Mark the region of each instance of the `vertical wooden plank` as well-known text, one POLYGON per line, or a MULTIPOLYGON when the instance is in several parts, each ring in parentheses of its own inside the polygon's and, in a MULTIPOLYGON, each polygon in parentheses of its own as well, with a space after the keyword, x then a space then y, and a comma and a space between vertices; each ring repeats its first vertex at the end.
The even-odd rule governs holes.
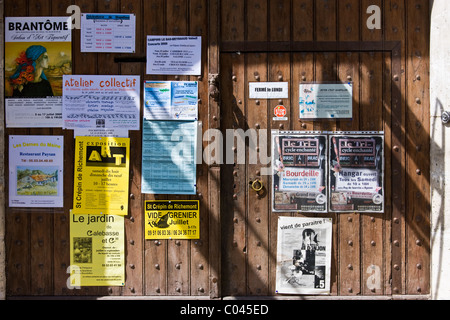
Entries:
MULTIPOLYGON (((190 281, 190 293, 194 296, 198 295, 201 296, 208 294, 209 280, 209 258, 208 254, 209 250, 209 235, 208 231, 209 221, 208 204, 209 200, 208 189, 208 165, 203 161, 197 167, 197 196, 191 198, 200 201, 200 240, 191 240, 190 281)), ((199 120, 202 124, 202 138, 204 132, 209 129, 208 96, 208 72, 207 55, 208 31, 207 20, 208 14, 206 1, 202 0, 191 0, 189 3, 189 35, 202 36, 202 76, 191 76, 191 81, 198 81, 199 107, 199 120)))
MULTIPOLYGON (((360 215, 355 213, 339 213, 337 217, 339 220, 339 264, 338 268, 339 284, 339 294, 343 296, 351 296, 361 294, 360 243, 361 239, 360 228, 360 215)), ((343 82, 352 81, 353 85, 353 119, 349 121, 341 121, 337 130, 346 131, 359 131, 359 91, 360 87, 359 70, 359 53, 355 52, 339 53, 339 80, 343 82)))
MULTIPOLYGON (((54 209, 49 208, 33 209, 30 213, 30 240, 30 250, 31 258, 30 262, 31 282, 31 295, 47 295, 51 294, 53 290, 52 285, 52 277, 48 277, 48 270, 53 274, 52 255, 53 247, 52 230, 54 209)), ((50 2, 46 0, 29 2, 28 16, 52 16, 50 2)), ((28 131, 30 135, 51 135, 53 129, 45 128, 32 128, 28 131)))
MULTIPOLYGON (((62 128, 52 128, 53 135, 57 135, 64 136, 64 190, 64 205, 62 212, 55 210, 53 220, 53 232, 52 236, 53 246, 53 268, 52 273, 53 289, 52 294, 57 295, 73 295, 77 290, 69 290, 66 282, 69 275, 66 271, 70 264, 70 248, 69 243, 70 239, 69 232, 69 211, 72 206, 73 184, 73 152, 74 148, 73 143, 73 131, 69 130, 62 130, 62 128)), ((74 2, 67 0, 63 1, 50 1, 51 5, 51 12, 53 16, 69 16, 66 12, 68 6, 74 2)), ((75 39, 72 31, 72 41, 75 39)), ((47 278, 49 276, 47 272, 47 278)))
POLYGON ((269 0, 269 40, 274 42, 279 41, 289 41, 291 38, 291 9, 290 0, 269 0))
POLYGON ((222 186, 222 201, 221 205, 223 209, 221 213, 222 232, 222 291, 223 295, 246 295, 246 289, 245 285, 246 281, 246 250, 247 246, 246 239, 246 203, 247 193, 246 168, 245 163, 238 161, 238 153, 246 152, 247 147, 243 148, 238 143, 228 140, 233 138, 234 130, 242 129, 245 133, 248 128, 244 104, 245 93, 244 82, 244 55, 234 54, 221 54, 221 73, 220 77, 221 91, 222 132, 232 132, 224 138, 226 144, 234 145, 233 149, 225 148, 225 155, 234 154, 234 164, 228 163, 222 168, 221 182, 222 186))
MULTIPOLYGON (((11 296, 22 295, 27 295, 31 294, 30 251, 30 212, 27 210, 7 207, 6 218, 6 258, 7 264, 6 271, 8 275, 6 282, 6 294, 11 296)), ((5 2, 4 12, 6 17, 28 16, 28 4, 26 0, 11 2, 5 2)), ((9 148, 9 135, 24 135, 28 134, 29 130, 25 128, 19 129, 7 129, 5 137, 5 154, 8 154, 9 148)), ((8 176, 6 178, 6 185, 8 185, 9 181, 8 176)), ((8 158, 5 162, 8 163, 8 158)), ((7 164, 6 168, 10 167, 7 164)))
MULTIPOLYGON (((125 260, 126 282, 121 291, 121 295, 131 295, 133 296, 144 295, 144 281, 145 277, 144 266, 144 252, 143 215, 143 197, 141 193, 141 156, 132 156, 130 159, 129 212, 125 219, 125 231, 126 237, 125 241, 126 255, 125 260)), ((144 46, 146 42, 146 34, 142 32, 143 20, 143 14, 142 2, 138 0, 123 0, 116 5, 110 4, 110 8, 105 6, 105 9, 121 12, 135 14, 136 18, 136 54, 143 55, 145 51, 144 46)), ((140 75, 142 80, 144 77, 143 64, 135 63, 129 63, 117 64, 113 62, 116 66, 113 69, 123 75, 140 75)), ((129 131, 130 145, 133 154, 138 155, 142 155, 142 130, 129 131)), ((115 295, 118 288, 111 288, 110 292, 115 295)), ((143 94, 141 89, 141 101, 143 101, 143 94)), ((141 107, 141 118, 143 112, 141 107)))
MULTIPOLYGON (((364 295, 379 295, 384 294, 384 289, 383 285, 384 281, 383 240, 383 214, 378 214, 368 213, 366 214, 361 214, 362 239, 361 243, 362 257, 362 291, 364 295)), ((368 52, 361 54, 361 96, 360 127, 362 131, 381 131, 383 127, 383 56, 381 53, 368 52)))
MULTIPOLYGON (((339 289, 339 294, 343 296, 351 296, 361 294, 361 259, 360 252, 361 248, 360 244, 361 240, 360 215, 356 213, 340 213, 336 216, 339 221, 339 233, 338 237, 339 255, 338 269, 339 289)), ((338 54, 338 79, 342 82, 352 81, 353 85, 353 118, 350 120, 340 120, 336 128, 341 131, 359 131, 359 98, 360 86, 359 63, 359 52, 346 52, 338 54)), ((338 39, 341 41, 358 41, 360 38, 360 30, 361 20, 359 19, 360 5, 360 0, 346 0, 344 1, 338 1, 338 39)))
MULTIPOLYGON (((168 240, 168 251, 167 255, 168 259, 167 263, 168 295, 189 295, 190 293, 190 247, 190 240, 180 240, 176 241, 168 240)), ((166 5, 167 13, 166 26, 167 34, 172 35, 187 35, 189 30, 188 5, 188 0, 169 0, 166 5)), ((187 80, 188 77, 168 76, 168 80, 187 80)), ((188 199, 188 196, 175 196, 175 199, 188 199)), ((169 199, 174 197, 169 195, 169 199)))
POLYGON ((429 88, 429 0, 415 0, 406 2, 407 22, 407 65, 406 82, 408 86, 407 96, 406 125, 407 136, 406 143, 407 152, 406 167, 407 205, 406 212, 407 234, 407 260, 406 273, 407 277, 406 294, 429 294, 430 266, 430 158, 429 88))
MULTIPOLYGON (((392 122, 391 107, 393 98, 392 97, 392 60, 390 52, 385 52, 383 56, 383 130, 385 134, 384 156, 385 158, 385 179, 384 183, 385 191, 384 235, 384 261, 385 259, 384 286, 386 295, 392 295, 392 258, 393 246, 397 247, 400 245, 392 239, 392 202, 390 196, 392 193, 393 178, 392 161, 392 153, 389 151, 392 150, 392 122)), ((399 174, 398 169, 395 173, 396 179, 399 174)))
POLYGON ((292 53, 292 83, 290 87, 292 99, 291 116, 290 122, 292 130, 303 131, 312 131, 314 128, 314 121, 304 121, 300 119, 299 100, 299 87, 301 83, 306 83, 314 81, 314 53, 292 53))
POLYGON ((245 19, 244 17, 245 9, 245 2, 240 0, 231 0, 229 1, 221 1, 221 17, 220 21, 221 25, 221 41, 243 41, 245 38, 245 27, 244 23, 245 19))
MULTIPOLYGON (((209 237, 209 295, 211 299, 216 299, 222 296, 221 278, 221 269, 222 257, 221 253, 222 244, 221 240, 222 236, 221 231, 221 201, 222 197, 221 188, 222 184, 221 178, 222 166, 208 167, 208 203, 209 223, 208 227, 209 237)), ((219 50, 220 28, 220 0, 214 0, 208 2, 208 55, 208 82, 210 75, 218 75, 220 68, 220 55, 219 50)), ((211 129, 220 129, 222 118, 220 112, 219 98, 209 95, 208 100, 208 127, 211 129)), ((220 89, 220 84, 212 82, 220 89)))
POLYGON ((337 0, 315 0, 315 41, 335 41, 337 38, 337 22, 336 24, 337 9, 336 11, 337 6, 336 4, 337 0))
POLYGON ((246 40, 251 41, 267 41, 268 37, 268 24, 266 23, 267 11, 267 0, 250 0, 241 2, 245 2, 246 6, 245 10, 246 14, 246 23, 245 27, 246 31, 246 40))
POLYGON ((360 8, 360 0, 343 0, 337 1, 338 9, 338 37, 339 41, 358 41, 360 38, 360 27, 365 20, 360 20, 359 16, 360 8))
POLYGON ((381 29, 369 29, 367 26, 367 21, 371 15, 367 13, 367 9, 372 5, 377 5, 382 11, 384 2, 383 0, 361 0, 361 12, 362 16, 361 21, 362 28, 361 35, 363 41, 378 41, 382 40, 383 36, 383 30, 386 30, 383 27, 384 20, 383 19, 385 17, 382 17, 382 26, 381 29))
MULTIPOLYGON (((167 295, 167 240, 147 240, 144 245, 145 249, 144 256, 144 283, 146 295, 167 295)), ((162 35, 166 34, 166 1, 161 0, 142 1, 143 8, 142 25, 143 28, 142 35, 146 44, 146 35, 162 35)), ((163 196, 146 194, 142 195, 145 200, 163 199, 163 196)), ((144 75, 143 80, 165 80, 164 76, 154 76, 144 75)), ((146 51, 142 49, 141 54, 146 51)))
POLYGON ((405 5, 406 1, 386 0, 384 13, 385 21, 385 40, 394 41, 400 41, 399 48, 395 49, 391 58, 392 67, 391 78, 391 91, 392 99, 389 111, 391 115, 391 148, 386 151, 391 153, 392 187, 392 194, 385 193, 392 203, 392 241, 394 244, 392 247, 392 260, 391 264, 392 276, 392 283, 391 285, 393 294, 403 294, 406 290, 405 286, 406 280, 406 263, 405 259, 406 245, 405 209, 406 205, 405 194, 405 169, 406 165, 405 130, 406 96, 406 82, 401 70, 406 70, 406 14, 405 5))
MULTIPOLYGON (((268 253, 269 249, 268 244, 269 209, 268 205, 269 193, 269 181, 268 176, 260 174, 265 166, 261 164, 259 156, 266 153, 261 150, 267 150, 267 143, 262 144, 262 141, 258 138, 268 136, 267 101, 261 100, 248 99, 248 82, 244 83, 246 94, 245 106, 247 104, 247 122, 250 130, 255 133, 255 136, 250 136, 248 149, 246 170, 247 172, 246 186, 247 200, 247 215, 246 219, 247 223, 247 295, 268 295, 268 253), (250 181, 254 181, 258 179, 264 184, 264 188, 259 194, 250 188, 250 181), (255 163, 251 154, 258 156, 255 163)), ((268 57, 265 53, 256 53, 254 54, 246 54, 246 78, 252 81, 256 74, 259 80, 263 82, 268 81, 267 61, 268 57)))
POLYGON ((292 25, 292 37, 293 41, 314 41, 314 27, 315 23, 314 16, 315 0, 305 0, 301 2, 295 1, 294 0, 292 8, 292 19, 291 17, 292 25))

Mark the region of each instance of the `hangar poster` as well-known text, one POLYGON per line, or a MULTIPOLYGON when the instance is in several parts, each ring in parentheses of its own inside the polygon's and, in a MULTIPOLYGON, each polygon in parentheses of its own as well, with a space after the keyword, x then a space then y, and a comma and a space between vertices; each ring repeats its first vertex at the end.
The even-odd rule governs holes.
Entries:
POLYGON ((329 168, 330 172, 330 211, 339 212, 384 212, 384 134, 363 134, 350 135, 336 134, 329 136, 330 150, 329 168))
POLYGON ((200 219, 199 200, 158 200, 156 201, 145 201, 145 239, 200 239, 200 219))
POLYGON ((277 250, 276 285, 276 293, 281 294, 330 294, 332 229, 332 219, 328 218, 279 217, 278 221, 277 250))
POLYGON ((128 215, 129 164, 130 138, 98 137, 88 137, 78 136, 76 140, 74 179, 73 213, 78 214, 105 214, 128 215))
POLYGON ((9 137, 9 207, 63 207, 63 148, 64 136, 37 136, 15 135, 9 137))
POLYGON ((71 29, 68 23, 68 17, 5 17, 5 117, 7 127, 62 127, 62 77, 72 73, 72 52, 71 29))
POLYGON ((325 135, 316 135, 304 134, 293 132, 282 132, 274 131, 272 134, 273 157, 272 162, 273 176, 272 183, 273 183, 272 202, 273 211, 294 212, 327 212, 327 172, 326 168, 327 148, 327 139, 325 135))
POLYGON ((70 218, 70 275, 69 279, 71 287, 90 286, 123 286, 125 281, 125 248, 124 241, 125 237, 124 224, 124 217, 116 215, 105 215, 75 214, 71 213, 70 218))

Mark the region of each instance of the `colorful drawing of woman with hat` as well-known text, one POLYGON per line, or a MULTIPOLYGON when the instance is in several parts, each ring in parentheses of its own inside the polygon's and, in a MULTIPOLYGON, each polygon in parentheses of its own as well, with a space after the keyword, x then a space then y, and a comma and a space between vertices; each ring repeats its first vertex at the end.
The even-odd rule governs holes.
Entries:
POLYGON ((13 97, 44 97, 53 96, 53 91, 49 82, 43 70, 48 68, 48 56, 47 49, 40 45, 33 45, 28 47, 26 51, 22 52, 16 60, 17 67, 15 73, 10 77, 9 81, 13 88, 13 97))

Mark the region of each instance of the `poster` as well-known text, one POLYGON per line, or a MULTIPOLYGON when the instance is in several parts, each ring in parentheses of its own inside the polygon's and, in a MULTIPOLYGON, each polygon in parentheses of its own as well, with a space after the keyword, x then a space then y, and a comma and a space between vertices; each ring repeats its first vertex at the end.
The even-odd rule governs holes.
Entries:
POLYGON ((197 139, 198 121, 150 121, 144 120, 143 125, 142 160, 142 175, 141 192, 149 194, 177 194, 192 195, 196 194, 196 165, 197 139))
POLYGON ((75 159, 74 182, 73 213, 78 214, 103 214, 128 215, 129 164, 130 138, 96 137, 86 137, 78 136, 75 141, 75 159))
POLYGON ((330 289, 332 242, 332 219, 328 218, 310 218, 288 217, 279 217, 278 222, 277 249, 276 286, 276 293, 281 294, 330 294, 330 289))
POLYGON ((300 119, 352 119, 353 115, 352 106, 352 99, 353 93, 352 82, 347 83, 334 83, 330 84, 326 83, 301 83, 299 87, 299 114, 300 119))
POLYGON ((198 116, 198 83, 195 81, 146 81, 144 85, 144 99, 145 103, 144 114, 144 118, 148 120, 197 120, 198 116))
POLYGON ((145 239, 200 239, 200 219, 199 200, 161 200, 159 201, 145 201, 145 239))
POLYGON ((201 75, 201 36, 159 36, 147 35, 147 56, 146 73, 153 75, 201 75))
POLYGON ((135 53, 136 22, 135 14, 112 14, 108 13, 100 14, 90 13, 81 15, 81 52, 99 52, 122 53, 135 53))
POLYGON ((35 136, 15 135, 9 137, 9 207, 63 207, 63 174, 64 136, 35 136))
POLYGON ((299 132, 288 132, 272 131, 272 164, 273 178, 272 207, 273 211, 294 212, 327 212, 327 171, 326 167, 327 151, 327 138, 323 135, 303 134, 299 132))
POLYGON ((330 135, 330 157, 329 161, 330 175, 330 211, 339 212, 384 212, 384 134, 363 134, 352 135, 336 134, 330 135))
POLYGON ((69 279, 71 287, 92 286, 123 286, 125 282, 125 248, 124 241, 125 237, 124 222, 124 217, 116 215, 105 215, 75 214, 71 213, 70 218, 70 275, 69 279))
POLYGON ((72 74, 72 53, 71 30, 67 22, 67 17, 5 17, 5 118, 7 127, 62 127, 62 75, 72 74))
POLYGON ((63 125, 65 129, 86 128, 97 128, 139 130, 140 126, 140 76, 98 75, 68 75, 63 77, 63 125))

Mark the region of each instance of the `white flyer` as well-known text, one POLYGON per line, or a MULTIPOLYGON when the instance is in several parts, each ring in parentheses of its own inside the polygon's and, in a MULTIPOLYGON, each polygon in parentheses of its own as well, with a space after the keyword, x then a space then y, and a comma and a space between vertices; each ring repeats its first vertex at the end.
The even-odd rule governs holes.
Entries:
POLYGON ((140 76, 100 75, 71 75, 63 77, 63 126, 65 129, 86 128, 97 128, 139 130, 140 126, 140 76))
POLYGON ((330 292, 332 241, 332 218, 327 218, 278 217, 277 256, 276 281, 276 293, 281 294, 329 294, 330 292))
POLYGON ((150 34, 147 38, 147 58, 146 73, 154 75, 201 75, 201 42, 202 38, 199 36, 151 36, 150 34))
POLYGON ((81 14, 81 52, 102 52, 125 53, 135 53, 136 19, 134 14, 87 13, 89 14, 81 14))
POLYGON ((15 135, 9 137, 9 207, 63 207, 63 148, 64 136, 37 136, 15 135))

